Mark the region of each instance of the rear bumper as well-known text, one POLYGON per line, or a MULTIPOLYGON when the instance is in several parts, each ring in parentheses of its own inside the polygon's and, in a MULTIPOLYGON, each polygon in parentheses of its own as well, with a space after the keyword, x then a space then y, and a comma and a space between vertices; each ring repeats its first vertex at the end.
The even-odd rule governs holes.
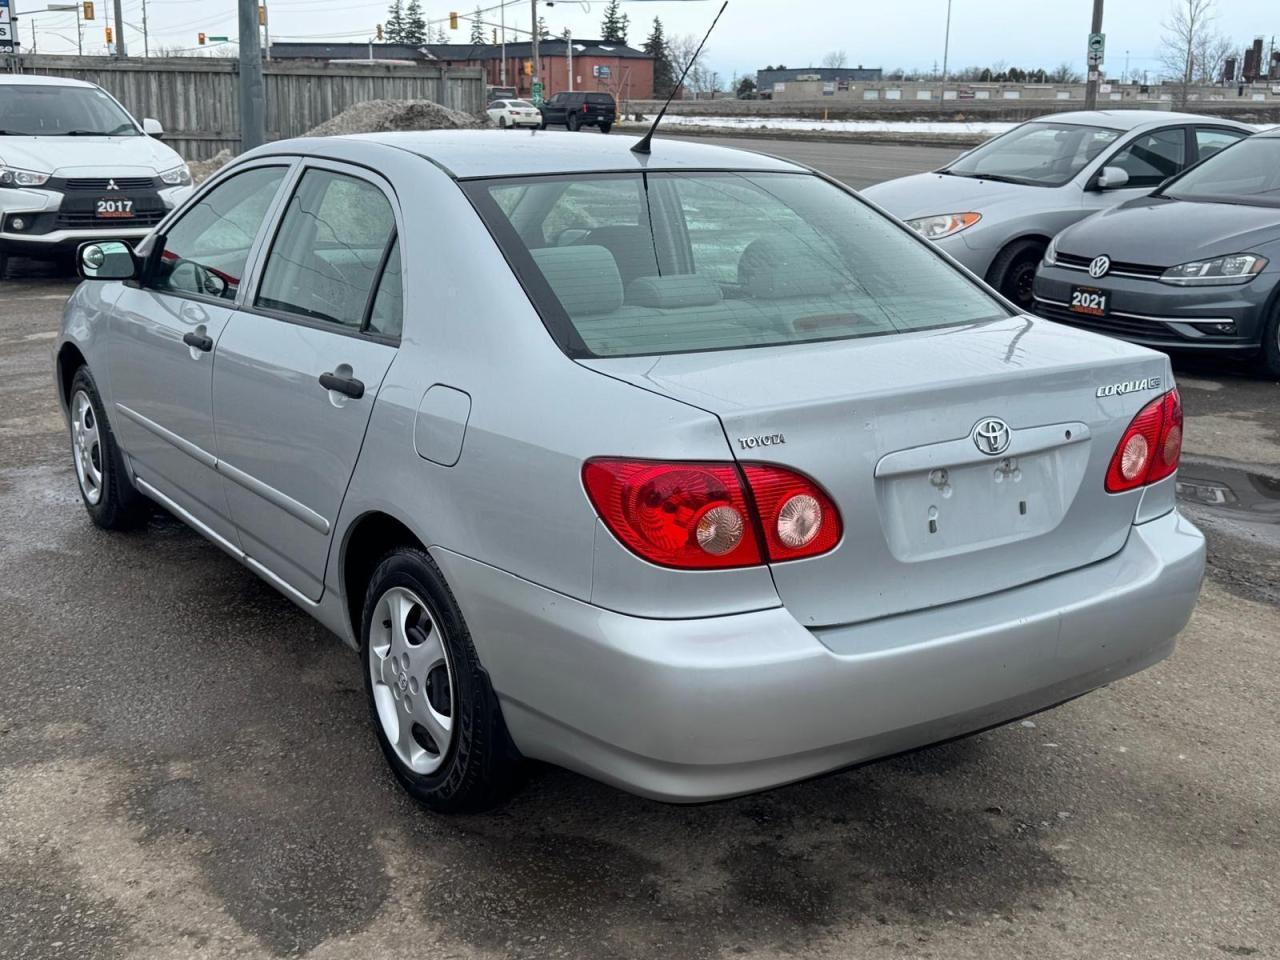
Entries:
POLYGON ((1092 566, 994 595, 872 622, 810 631, 782 608, 699 620, 649 620, 621 615, 568 598, 444 550, 434 551, 461 604, 517 745, 528 756, 554 762, 642 795, 668 801, 703 801, 756 791, 989 727, 1062 702, 1166 658, 1195 606, 1204 570, 1204 538, 1189 522, 1174 512, 1134 528, 1127 544, 1118 555, 1092 566))

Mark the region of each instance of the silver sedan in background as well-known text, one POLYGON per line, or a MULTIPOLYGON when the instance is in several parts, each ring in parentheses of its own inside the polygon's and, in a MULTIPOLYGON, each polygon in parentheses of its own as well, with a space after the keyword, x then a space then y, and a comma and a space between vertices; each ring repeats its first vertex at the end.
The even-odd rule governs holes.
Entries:
POLYGON ((1205 541, 1174 504, 1183 415, 1166 357, 1141 347, 1020 315, 919 237, 848 190, 783 160, 706 145, 661 141, 639 155, 629 139, 463 131, 281 141, 244 154, 134 250, 121 243, 87 244, 56 348, 56 380, 84 505, 95 524, 115 529, 144 521, 151 500, 188 523, 359 650, 377 743, 410 794, 438 811, 482 808, 511 789, 525 757, 554 762, 654 798, 696 802, 758 790, 998 724, 1080 695, 1167 657, 1198 598, 1205 541))
POLYGON ((1063 229, 1096 212, 1151 192, 1168 178, 1253 132, 1248 125, 1225 119, 1161 111, 1121 110, 1055 114, 1030 121, 968 152, 937 172, 909 176, 866 188, 862 194, 912 226, 1024 310, 1032 310, 1035 271, 1050 240, 1063 229))

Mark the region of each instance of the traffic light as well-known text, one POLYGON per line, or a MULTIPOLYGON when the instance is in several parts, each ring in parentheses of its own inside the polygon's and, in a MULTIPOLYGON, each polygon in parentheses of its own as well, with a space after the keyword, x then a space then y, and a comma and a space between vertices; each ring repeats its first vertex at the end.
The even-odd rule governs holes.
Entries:
POLYGON ((84 20, 95 20, 95 14, 93 0, 84 0, 83 5, 83 10, 82 15, 84 20))
POLYGON ((258 7, 258 24, 260 27, 266 25, 266 8, 265 4, 260 4, 258 7))
POLYGON ((113 43, 114 39, 113 26, 105 26, 105 42, 109 45, 113 43))
POLYGON ((459 14, 456 12, 450 12, 449 17, 449 23, 450 29, 456 31, 459 27, 459 14))
POLYGON ((379 23, 376 26, 376 40, 379 42, 383 42, 384 38, 384 30, 383 25, 379 23))
POLYGON ((202 46, 206 44, 206 34, 202 32, 197 34, 198 40, 198 44, 202 46))

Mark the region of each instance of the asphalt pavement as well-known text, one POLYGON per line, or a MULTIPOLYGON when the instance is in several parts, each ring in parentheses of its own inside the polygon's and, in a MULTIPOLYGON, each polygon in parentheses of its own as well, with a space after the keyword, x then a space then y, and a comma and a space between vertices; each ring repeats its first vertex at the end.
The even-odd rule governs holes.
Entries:
MULTIPOLYGON (((686 808, 647 802, 554 768, 538 767, 516 799, 491 815, 446 819, 421 811, 396 787, 374 743, 356 656, 265 584, 182 525, 158 513, 145 531, 121 536, 94 529, 80 505, 65 430, 53 396, 50 353, 63 300, 73 286, 67 276, 19 263, 20 279, 0 284, 0 958, 186 958, 664 958, 1212 958, 1280 955, 1280 388, 1232 364, 1176 362, 1187 415, 1182 504, 1210 536, 1210 571, 1200 605, 1174 656, 1157 667, 1045 714, 964 740, 740 800, 686 808)), ((934 165, 906 148, 770 142, 763 148, 813 162, 854 183, 872 163, 885 175, 934 165)))

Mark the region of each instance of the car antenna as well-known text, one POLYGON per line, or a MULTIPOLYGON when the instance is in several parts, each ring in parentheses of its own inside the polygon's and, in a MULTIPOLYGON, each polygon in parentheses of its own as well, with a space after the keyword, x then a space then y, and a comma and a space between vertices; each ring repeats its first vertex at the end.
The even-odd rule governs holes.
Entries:
POLYGON ((630 148, 631 152, 644 155, 651 154, 651 140, 668 107, 676 95, 681 89, 686 76, 700 54, 702 49, 721 16, 728 5, 728 0, 724 2, 699 46, 686 65, 677 83, 664 103, 653 123, 645 135, 630 148))

